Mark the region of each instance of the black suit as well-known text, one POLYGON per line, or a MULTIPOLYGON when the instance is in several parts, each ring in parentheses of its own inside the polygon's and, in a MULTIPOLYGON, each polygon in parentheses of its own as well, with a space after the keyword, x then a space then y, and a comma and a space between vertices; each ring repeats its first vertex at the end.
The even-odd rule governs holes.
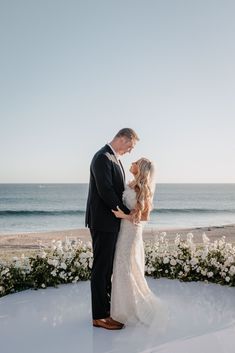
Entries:
POLYGON ((112 275, 113 261, 116 243, 120 225, 120 219, 116 218, 111 210, 120 207, 126 213, 131 212, 122 204, 122 194, 124 190, 124 182, 121 170, 122 166, 118 162, 112 150, 109 145, 105 145, 93 157, 90 168, 90 175, 89 190, 86 213, 86 224, 90 229, 92 240, 94 260, 93 265, 91 279, 92 309, 93 319, 101 319, 109 316, 110 312, 111 277, 112 275))

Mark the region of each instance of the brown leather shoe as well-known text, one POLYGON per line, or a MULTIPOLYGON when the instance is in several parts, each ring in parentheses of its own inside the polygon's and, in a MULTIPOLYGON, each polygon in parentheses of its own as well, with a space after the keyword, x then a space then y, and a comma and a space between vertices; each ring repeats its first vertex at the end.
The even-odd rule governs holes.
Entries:
POLYGON ((109 321, 113 323, 122 327, 124 326, 124 324, 120 322, 115 320, 111 317, 107 318, 109 319, 109 321))
POLYGON ((110 320, 108 319, 110 318, 105 318, 107 319, 101 319, 93 320, 93 326, 95 327, 99 327, 111 330, 117 330, 122 329, 123 326, 121 326, 117 324, 116 324, 110 320))

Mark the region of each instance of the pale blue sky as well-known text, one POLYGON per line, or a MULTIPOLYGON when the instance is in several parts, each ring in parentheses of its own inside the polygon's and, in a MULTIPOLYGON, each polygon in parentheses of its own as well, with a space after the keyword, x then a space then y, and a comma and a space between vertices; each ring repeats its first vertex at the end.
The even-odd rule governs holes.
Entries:
POLYGON ((1 69, 0 92, 1 96, 0 113, 0 182, 88 182, 90 160, 96 150, 112 139, 113 135, 122 127, 133 127, 140 136, 140 141, 130 155, 123 157, 123 163, 127 170, 131 161, 143 156, 153 159, 157 166, 157 182, 235 182, 235 141, 235 40, 234 1, 183 0, 98 0, 66 0, 19 0, 0 0, 0 36, 1 46, 0 65, 1 69))

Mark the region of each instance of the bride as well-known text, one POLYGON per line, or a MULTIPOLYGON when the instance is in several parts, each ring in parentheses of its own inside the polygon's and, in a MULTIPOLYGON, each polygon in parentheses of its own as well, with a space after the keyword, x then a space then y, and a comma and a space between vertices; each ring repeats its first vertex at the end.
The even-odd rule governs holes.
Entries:
POLYGON ((124 324, 134 324, 141 323, 147 325, 157 322, 161 326, 165 320, 165 311, 164 306, 160 299, 153 294, 148 285, 144 275, 145 271, 145 258, 142 234, 144 221, 149 220, 149 215, 152 208, 152 202, 154 190, 154 166, 147 158, 141 158, 131 164, 130 171, 134 178, 126 187, 123 193, 123 202, 132 212, 128 215, 118 208, 118 210, 111 210, 117 218, 122 218, 120 230, 117 241, 114 259, 113 270, 111 300, 111 317, 116 320, 124 324))

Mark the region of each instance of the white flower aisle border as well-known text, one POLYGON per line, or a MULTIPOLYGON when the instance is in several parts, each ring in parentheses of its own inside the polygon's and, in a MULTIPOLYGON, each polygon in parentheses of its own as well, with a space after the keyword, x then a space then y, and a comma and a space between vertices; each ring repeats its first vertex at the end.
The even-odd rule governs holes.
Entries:
MULTIPOLYGON (((165 277, 171 279, 178 279, 184 281, 203 281, 232 286, 235 286, 235 247, 225 241, 225 237, 211 243, 205 232, 202 236, 202 244, 197 246, 193 241, 193 234, 188 232, 186 240, 182 240, 180 234, 177 234, 173 244, 169 244, 165 231, 159 235, 155 237, 154 241, 145 242, 146 275, 156 278, 165 277)), ((10 264, 4 263, 0 263, 0 297, 12 293, 31 288, 36 289, 51 286, 55 287, 63 283, 75 283, 82 280, 88 280, 90 277, 93 259, 92 247, 90 242, 84 243, 80 241, 72 241, 67 238, 65 242, 59 241, 53 241, 50 249, 46 252, 42 249, 35 257, 25 257, 23 254, 20 258, 14 257, 10 264)))

